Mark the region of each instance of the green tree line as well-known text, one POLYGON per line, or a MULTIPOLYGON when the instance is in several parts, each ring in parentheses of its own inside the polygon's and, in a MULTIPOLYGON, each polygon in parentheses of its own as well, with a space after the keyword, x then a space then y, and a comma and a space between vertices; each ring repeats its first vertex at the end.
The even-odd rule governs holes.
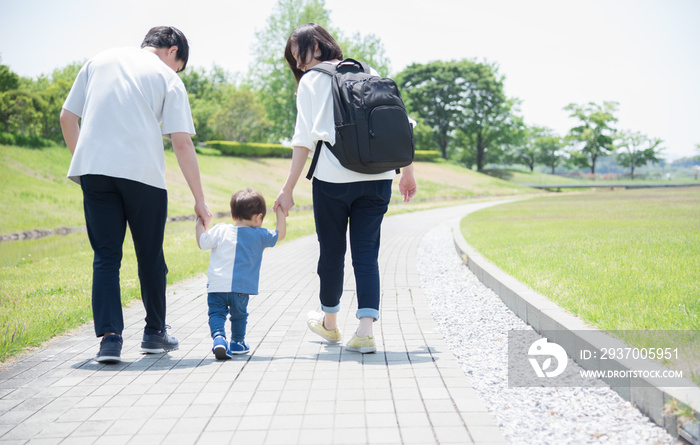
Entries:
MULTIPOLYGON (((441 157, 482 172, 488 164, 522 164, 533 170, 537 164, 545 166, 553 173, 557 167, 586 168, 595 173, 596 162, 602 157, 614 156, 618 165, 629 169, 633 177, 635 168, 660 161, 663 141, 635 132, 616 129, 618 104, 614 102, 571 104, 564 108, 577 123, 566 135, 559 135, 551 129, 526 124, 519 108, 520 99, 505 96, 504 88, 505 78, 496 62, 468 59, 412 64, 396 74, 392 72, 389 58, 380 39, 375 35, 346 34, 334 26, 324 0, 279 0, 263 29, 257 32, 253 60, 246 75, 232 74, 217 65, 208 70, 199 67, 189 68, 180 74, 188 92, 197 134, 194 139, 198 145, 213 140, 261 143, 284 143, 291 139, 296 115, 295 97, 296 83, 283 57, 286 40, 296 26, 308 22, 316 22, 328 29, 337 39, 346 56, 365 61, 382 75, 394 78, 400 87, 409 113, 418 123, 415 129, 416 150, 439 150, 441 157)), ((57 143, 63 143, 58 118, 60 109, 83 62, 74 62, 47 75, 33 79, 17 76, 8 66, 0 65, 0 129, 6 134, 43 138, 57 143)))

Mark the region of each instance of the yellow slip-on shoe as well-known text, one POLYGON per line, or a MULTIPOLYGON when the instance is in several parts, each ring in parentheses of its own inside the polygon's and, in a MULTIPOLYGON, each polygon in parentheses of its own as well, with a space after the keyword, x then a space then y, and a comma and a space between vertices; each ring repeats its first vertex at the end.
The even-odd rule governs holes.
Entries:
POLYGON ((337 328, 333 330, 328 330, 324 327, 323 322, 323 318, 319 319, 315 318, 309 318, 307 321, 307 325, 310 330, 321 337, 327 341, 331 343, 337 343, 341 341, 341 331, 337 328))
POLYGON ((345 349, 356 352, 365 353, 372 353, 376 352, 376 345, 374 337, 372 336, 359 337, 355 334, 352 338, 347 344, 345 349))

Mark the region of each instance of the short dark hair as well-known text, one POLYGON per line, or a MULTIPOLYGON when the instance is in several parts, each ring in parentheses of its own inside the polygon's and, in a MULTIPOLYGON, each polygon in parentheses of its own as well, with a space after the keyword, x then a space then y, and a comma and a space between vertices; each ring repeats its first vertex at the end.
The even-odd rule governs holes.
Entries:
POLYGON ((189 56, 189 46, 186 36, 178 29, 171 26, 158 26, 150 29, 144 39, 141 45, 141 48, 149 47, 160 48, 170 48, 173 46, 177 46, 176 60, 183 61, 182 71, 186 68, 189 56))
POLYGON ((256 214, 262 214, 264 219, 266 212, 266 203, 262 194, 256 190, 249 188, 235 192, 232 197, 230 203, 232 217, 237 220, 251 220, 256 214))
POLYGON ((315 43, 318 43, 318 47, 321 53, 320 58, 321 61, 336 59, 343 60, 343 53, 340 47, 333 37, 321 26, 315 23, 307 23, 297 27, 291 34, 288 39, 285 50, 285 58, 298 83, 305 72, 297 68, 297 62, 292 53, 291 47, 295 42, 298 47, 298 56, 305 59, 310 50, 313 55, 315 43))

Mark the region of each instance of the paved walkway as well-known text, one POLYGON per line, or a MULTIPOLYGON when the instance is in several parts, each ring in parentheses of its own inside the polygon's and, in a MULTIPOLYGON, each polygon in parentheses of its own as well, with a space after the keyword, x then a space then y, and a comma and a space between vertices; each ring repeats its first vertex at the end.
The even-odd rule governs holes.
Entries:
MULTIPOLYGON (((45 348, 25 356, 0 374, 0 443, 133 444, 223 443, 250 444, 452 444, 507 443, 443 340, 428 309, 416 271, 417 248, 423 234, 440 223, 493 203, 473 204, 394 216, 385 220, 380 261, 382 276, 382 318, 374 325, 379 352, 366 355, 345 351, 341 345, 327 345, 305 327, 306 313, 318 309, 318 281, 315 271, 318 247, 313 235, 265 251, 259 295, 250 299, 247 341, 252 353, 223 362, 213 359, 207 322, 205 276, 168 288, 168 322, 180 343, 180 349, 164 355, 143 355, 139 352, 144 313, 140 301, 125 311, 123 363, 116 365, 100 365, 92 360, 99 346, 91 325, 49 343, 45 348)), ((357 324, 355 317, 354 280, 348 272, 339 321, 346 342, 357 324)))

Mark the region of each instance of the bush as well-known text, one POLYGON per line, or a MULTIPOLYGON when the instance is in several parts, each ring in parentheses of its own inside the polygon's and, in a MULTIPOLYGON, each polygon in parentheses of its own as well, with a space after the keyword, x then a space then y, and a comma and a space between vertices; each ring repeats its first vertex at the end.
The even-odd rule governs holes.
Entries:
POLYGON ((256 157, 268 157, 291 158, 292 154, 292 149, 279 144, 251 143, 244 143, 229 141, 208 141, 205 143, 207 148, 211 148, 219 150, 223 156, 256 157))
POLYGON ((441 152, 434 150, 415 150, 414 161, 435 162, 442 159, 441 152))
POLYGON ((220 150, 212 148, 201 147, 197 146, 198 147, 195 147, 197 153, 202 155, 211 156, 220 156, 223 154, 220 150))
POLYGON ((0 132, 0 144, 31 148, 43 148, 58 145, 53 141, 36 136, 27 136, 20 134, 0 132))
POLYGON ((13 146, 15 145, 15 139, 14 135, 10 133, 0 132, 0 144, 4 145, 13 146))
MULTIPOLYGON (((219 150, 223 156, 256 157, 273 157, 290 158, 292 155, 292 148, 277 144, 251 143, 243 143, 231 141, 206 141, 206 148, 219 150)), ((435 162, 441 159, 441 155, 440 151, 432 150, 415 150, 414 161, 435 162)), ((205 154, 204 150, 198 149, 200 153, 205 154)))

